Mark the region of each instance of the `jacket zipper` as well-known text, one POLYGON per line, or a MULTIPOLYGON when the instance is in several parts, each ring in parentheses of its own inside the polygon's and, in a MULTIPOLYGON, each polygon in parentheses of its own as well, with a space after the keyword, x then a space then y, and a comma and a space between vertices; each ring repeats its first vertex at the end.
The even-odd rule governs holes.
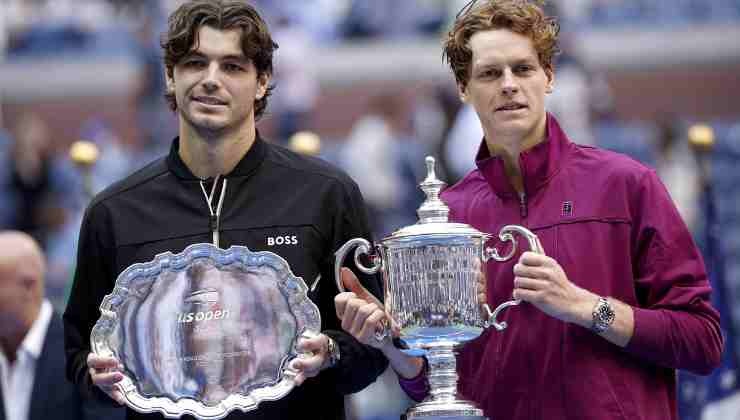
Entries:
POLYGON ((206 193, 204 181, 200 180, 200 186, 204 196, 209 212, 209 229, 212 234, 212 241, 214 246, 219 247, 220 238, 219 234, 220 226, 220 218, 222 207, 226 192, 227 182, 226 178, 223 179, 222 186, 218 202, 214 211, 213 200, 218 183, 219 177, 217 176, 214 180, 210 195, 206 193))
POLYGON ((526 193, 522 192, 519 195, 520 215, 522 218, 526 218, 528 213, 527 204, 526 193))

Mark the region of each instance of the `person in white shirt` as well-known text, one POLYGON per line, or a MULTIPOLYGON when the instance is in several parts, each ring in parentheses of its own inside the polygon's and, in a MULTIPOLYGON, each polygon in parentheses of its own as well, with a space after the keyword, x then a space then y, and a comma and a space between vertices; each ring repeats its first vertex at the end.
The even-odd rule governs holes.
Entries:
POLYGON ((123 409, 103 407, 99 403, 85 400, 64 377, 63 328, 61 318, 52 308, 51 304, 44 296, 45 257, 34 239, 25 233, 14 231, 1 231, 0 236, 0 420, 93 419, 123 419, 124 413, 123 409))

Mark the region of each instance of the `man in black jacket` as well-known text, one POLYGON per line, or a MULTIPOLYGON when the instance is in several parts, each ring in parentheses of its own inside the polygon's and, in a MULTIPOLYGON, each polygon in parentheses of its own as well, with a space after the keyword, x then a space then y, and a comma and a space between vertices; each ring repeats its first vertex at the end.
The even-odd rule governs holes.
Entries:
MULTIPOLYGON (((370 237, 363 202, 356 184, 340 171, 317 159, 301 156, 262 140, 254 125, 264 111, 271 90, 272 54, 276 46, 258 13, 242 1, 196 0, 185 3, 170 16, 168 33, 162 44, 167 77, 167 98, 179 117, 179 137, 174 139, 169 156, 158 160, 99 194, 88 207, 80 233, 77 267, 71 296, 64 315, 68 377, 83 391, 122 402, 120 391, 112 385, 123 379, 117 360, 91 354, 89 343, 90 331, 100 315, 98 308, 104 296, 112 291, 117 276, 131 264, 149 261, 162 252, 180 252, 191 244, 209 242, 224 248, 241 244, 253 251, 272 251, 286 260, 295 274, 311 285, 309 296, 321 310, 323 332, 314 338, 300 340, 299 347, 313 356, 296 359, 297 387, 280 400, 262 402, 256 410, 246 413, 232 412, 227 419, 286 419, 291 418, 344 419, 343 395, 360 390, 373 381, 388 364, 380 352, 361 344, 341 330, 334 309, 333 251, 353 237, 370 237)), ((377 295, 381 292, 376 277, 363 277, 366 286, 377 295)), ((128 418, 162 418, 158 413, 145 415, 128 410, 128 418)))

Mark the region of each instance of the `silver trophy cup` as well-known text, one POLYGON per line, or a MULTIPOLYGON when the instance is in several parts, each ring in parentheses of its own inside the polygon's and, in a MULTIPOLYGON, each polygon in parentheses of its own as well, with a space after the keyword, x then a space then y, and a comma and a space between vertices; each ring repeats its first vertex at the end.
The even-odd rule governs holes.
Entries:
MULTIPOLYGON (((340 276, 340 269, 347 254, 356 247, 354 255, 356 266, 366 274, 382 273, 386 311, 400 328, 401 337, 409 347, 408 353, 426 356, 429 363, 430 394, 424 401, 410 408, 406 414, 408 420, 440 418, 459 419, 484 419, 483 412, 472 403, 460 398, 457 393, 456 349, 464 343, 477 337, 490 325, 499 331, 506 329, 506 323, 496 320, 502 309, 520 304, 520 300, 505 301, 491 311, 490 307, 477 301, 477 284, 484 277, 486 261, 506 261, 513 257, 517 249, 516 233, 525 238, 532 252, 544 253, 538 237, 526 228, 514 225, 505 226, 499 233, 499 240, 512 243, 505 255, 485 245, 491 236, 465 224, 447 222, 449 209, 438 195, 446 183, 436 178, 433 157, 426 157, 428 175, 420 185, 427 197, 417 212, 420 219, 418 223, 398 230, 373 247, 367 240, 360 238, 351 239, 336 252, 335 276, 339 290, 344 291, 340 276), (369 268, 361 262, 361 255, 368 255, 372 264, 369 268)), ((387 327, 375 335, 381 341, 389 332, 387 327)))

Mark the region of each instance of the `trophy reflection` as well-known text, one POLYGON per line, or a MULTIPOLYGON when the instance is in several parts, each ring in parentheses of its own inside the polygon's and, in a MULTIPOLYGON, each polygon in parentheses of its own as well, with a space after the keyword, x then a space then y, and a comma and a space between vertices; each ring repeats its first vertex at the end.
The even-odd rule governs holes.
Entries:
MULTIPOLYGON (((508 252, 502 255, 494 248, 485 247, 491 236, 465 224, 448 222, 449 209, 438 196, 446 184, 435 176, 434 158, 426 157, 427 177, 420 185, 426 196, 426 200, 417 211, 419 223, 402 228, 373 246, 367 240, 360 238, 351 239, 336 252, 335 276, 339 290, 344 291, 339 272, 346 255, 355 247, 354 259, 359 269, 367 274, 382 273, 386 311, 399 326, 401 337, 409 347, 408 353, 425 355, 429 363, 430 394, 424 401, 410 408, 406 414, 408 420, 424 418, 484 419, 483 412, 472 403, 459 397, 457 391, 456 350, 466 342, 477 337, 489 326, 501 331, 506 328, 506 323, 497 321, 499 313, 506 308, 520 304, 520 300, 505 301, 492 310, 484 304, 487 320, 483 318, 477 298, 477 286, 480 276, 484 275, 486 262, 492 260, 503 262, 513 257, 517 249, 517 234, 525 238, 532 252, 544 253, 537 236, 522 226, 510 225, 500 229, 499 238, 502 242, 511 242, 508 252), (372 266, 368 267, 362 264, 361 255, 369 255, 372 266)), ((387 328, 375 336, 381 341, 389 333, 387 328)))

